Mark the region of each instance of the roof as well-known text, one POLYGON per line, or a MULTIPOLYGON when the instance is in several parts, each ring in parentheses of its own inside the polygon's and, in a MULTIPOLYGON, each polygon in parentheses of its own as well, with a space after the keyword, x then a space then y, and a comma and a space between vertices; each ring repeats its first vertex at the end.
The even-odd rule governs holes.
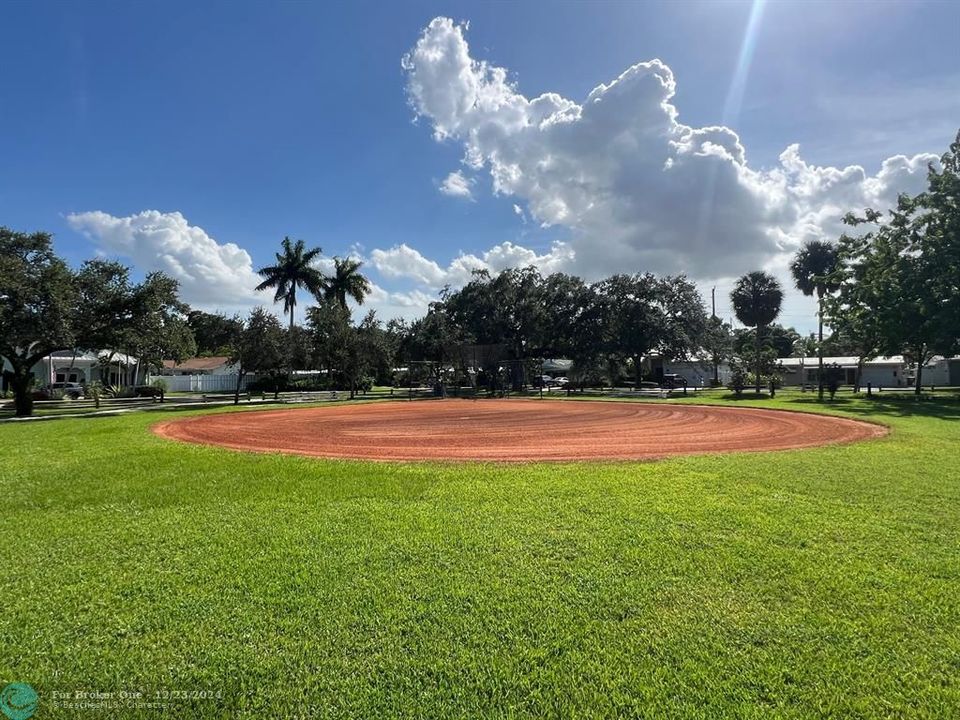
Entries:
MULTIPOLYGON (((779 358, 777 362, 784 367, 788 368, 804 366, 811 367, 817 367, 819 362, 817 357, 791 357, 787 358, 779 358)), ((832 356, 823 358, 824 365, 832 365, 856 367, 860 359, 855 356, 832 356)), ((901 365, 905 364, 904 356, 899 356, 879 357, 864 361, 864 365, 901 365)))
POLYGON ((138 362, 137 358, 118 351, 101 350, 77 352, 75 356, 72 350, 59 350, 46 357, 51 357, 54 362, 69 362, 73 360, 76 362, 96 362, 107 364, 116 365, 118 361, 123 365, 133 365, 138 362))
POLYGON ((212 356, 210 357, 199 357, 187 359, 180 363, 170 360, 163 360, 164 368, 183 370, 209 370, 218 368, 230 364, 230 358, 227 356, 212 356))
POLYGON ((950 363, 955 362, 960 362, 960 356, 955 356, 947 357, 940 355, 935 355, 928 360, 926 367, 930 367, 942 362, 946 362, 950 363))
POLYGON ((76 362, 97 362, 98 358, 95 354, 88 352, 79 352, 74 356, 73 352, 56 351, 50 356, 54 362, 69 362, 72 360, 76 362))
POLYGON ((135 357, 118 351, 104 350, 98 351, 98 356, 101 363, 112 364, 117 364, 118 362, 123 365, 135 365, 139 360, 135 357))
POLYGON ((573 362, 572 360, 564 358, 554 358, 550 359, 543 359, 542 367, 544 371, 560 371, 567 372, 572 368, 573 362))

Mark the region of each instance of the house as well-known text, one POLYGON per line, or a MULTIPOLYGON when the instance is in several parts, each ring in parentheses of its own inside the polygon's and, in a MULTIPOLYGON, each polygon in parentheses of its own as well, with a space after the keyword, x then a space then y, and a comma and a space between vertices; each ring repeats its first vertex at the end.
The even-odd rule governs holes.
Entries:
MULTIPOLYGON (((864 361, 860 378, 861 386, 872 385, 876 387, 905 387, 909 385, 908 372, 908 365, 903 356, 876 357, 864 361)), ((778 358, 783 386, 817 385, 818 357, 778 358)), ((824 370, 839 371, 840 384, 855 385, 859 358, 855 356, 832 356, 823 358, 824 370)))
MULTIPOLYGON (((108 386, 143 384, 147 370, 137 358, 120 352, 107 350, 85 351, 59 350, 39 360, 31 369, 36 386, 43 387, 50 384, 63 382, 83 384, 96 381, 108 386)), ((4 358, 3 370, 13 369, 4 358)), ((2 380, 2 390, 7 391, 7 381, 2 380)))
MULTIPOLYGON (((162 378, 168 392, 234 392, 237 388, 239 370, 236 365, 230 363, 230 358, 226 356, 213 356, 192 358, 179 363, 172 360, 165 360, 161 376, 150 376, 149 381, 152 382, 162 378)), ((240 378, 240 391, 244 390, 255 377, 251 372, 240 378)))
MULTIPOLYGON (((707 358, 694 358, 685 360, 662 360, 659 365, 654 362, 653 375, 660 381, 664 375, 675 375, 685 380, 687 385, 692 388, 699 387, 710 387, 714 379, 714 364, 707 358)), ((726 385, 731 381, 732 373, 729 363, 723 362, 717 366, 717 378, 720 384, 726 385)))
POLYGON ((212 356, 210 357, 197 357, 188 359, 178 363, 172 360, 164 360, 162 375, 167 376, 218 375, 236 375, 238 371, 235 365, 230 363, 229 356, 212 356))
POLYGON ((923 368, 921 380, 924 385, 939 386, 960 386, 960 356, 950 357, 935 356, 923 368))
POLYGON ((553 358, 542 360, 542 372, 554 377, 565 376, 570 374, 573 364, 572 360, 564 358, 553 358))

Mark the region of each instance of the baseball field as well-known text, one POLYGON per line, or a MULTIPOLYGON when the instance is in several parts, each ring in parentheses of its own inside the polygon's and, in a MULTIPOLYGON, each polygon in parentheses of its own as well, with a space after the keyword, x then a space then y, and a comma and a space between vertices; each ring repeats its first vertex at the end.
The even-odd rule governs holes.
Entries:
POLYGON ((820 404, 809 395, 781 393, 776 400, 749 401, 421 401, 260 411, 162 412, 0 425, 0 599, 0 674, 31 684, 40 698, 37 716, 174 717, 784 717, 960 717, 960 402, 955 398, 848 397, 820 404), (105 707, 76 705, 78 690, 105 707))

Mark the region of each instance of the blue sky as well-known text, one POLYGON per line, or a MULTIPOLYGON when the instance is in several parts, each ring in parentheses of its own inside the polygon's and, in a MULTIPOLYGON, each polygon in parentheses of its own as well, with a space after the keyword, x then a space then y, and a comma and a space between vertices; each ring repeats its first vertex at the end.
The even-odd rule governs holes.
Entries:
MULTIPOLYGON (((55 234, 57 249, 75 263, 99 251, 134 264, 139 270, 179 268, 188 274, 195 255, 173 260, 178 240, 154 247, 134 230, 68 216, 96 211, 119 221, 149 210, 179 214, 188 228, 200 228, 216 249, 231 242, 248 253, 254 268, 267 263, 283 235, 303 238, 332 254, 359 253, 382 292, 371 303, 384 314, 416 314, 441 283, 463 277, 448 265, 463 253, 496 269, 505 253, 485 254, 505 243, 531 251, 544 267, 596 275, 611 271, 689 272, 708 287, 759 266, 782 269, 785 252, 811 233, 834 234, 836 227, 818 208, 886 197, 904 184, 913 189, 925 163, 919 161, 893 178, 876 178, 885 158, 943 152, 960 125, 960 6, 954 3, 767 3, 756 12, 755 33, 744 48, 752 2, 631 3, 77 3, 9 2, 0 6, 5 41, 0 47, 0 223, 22 230, 44 229, 55 234), (626 162, 609 176, 601 159, 618 137, 648 135, 639 79, 631 124, 610 123, 608 137, 579 135, 567 166, 596 167, 581 177, 539 179, 533 169, 557 154, 544 137, 478 141, 479 166, 460 163, 472 142, 469 133, 497 126, 496 111, 457 119, 457 130, 438 142, 439 106, 429 97, 413 98, 410 83, 426 68, 401 69, 401 59, 438 15, 470 26, 434 27, 435 39, 469 45, 469 57, 506 69, 506 83, 525 99, 551 92, 583 106, 593 87, 610 82, 636 63, 658 58, 672 71, 678 122, 693 129, 727 124, 746 154, 691 168, 656 205, 672 209, 663 219, 644 206, 623 207, 661 183, 626 162), (737 250, 737 263, 711 273, 704 241, 687 248, 656 231, 702 202, 697 178, 712 176, 709 202, 736 204, 747 186, 752 204, 766 207, 749 231, 764 237, 737 250), (768 211, 780 186, 781 152, 799 142, 803 166, 793 164, 786 194, 800 197, 815 179, 817 201, 768 211), (577 181, 629 220, 604 223, 560 192, 577 181), (856 192, 810 169, 863 167, 856 192), (524 179, 493 193, 497 164, 509 155, 524 179), (441 193, 444 178, 460 170, 470 198, 441 193), (724 190, 735 163, 739 186, 724 190), (731 92, 741 66, 742 98, 731 92), (551 210, 554 197, 562 198, 564 212, 551 210)), ((709 213, 699 226, 716 235, 716 253, 730 254, 737 234, 709 213)), ((235 293, 217 302, 215 276, 198 304, 232 310, 244 303, 235 293)), ((796 299, 783 320, 808 330, 810 308, 796 299)))

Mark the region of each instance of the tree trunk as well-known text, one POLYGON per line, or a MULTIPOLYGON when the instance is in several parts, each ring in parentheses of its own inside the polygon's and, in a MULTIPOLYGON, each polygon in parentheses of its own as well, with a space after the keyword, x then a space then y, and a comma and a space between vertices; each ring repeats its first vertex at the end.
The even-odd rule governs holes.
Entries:
POLYGON ((14 399, 15 415, 18 417, 28 417, 32 415, 33 407, 33 400, 30 390, 30 377, 27 371, 20 367, 14 366, 13 372, 6 371, 5 374, 12 389, 14 394, 14 399))
POLYGON ((237 380, 235 388, 234 402, 235 406, 239 404, 239 400, 240 390, 243 378, 245 373, 242 368, 238 368, 237 380))
POLYGON ((915 396, 919 397, 921 395, 922 381, 922 373, 924 361, 924 355, 921 353, 917 353, 917 367, 914 392, 915 396))
POLYGON ((821 291, 818 296, 818 400, 822 402, 824 393, 823 344, 823 310, 822 306, 823 294, 821 291))
POLYGON ((756 393, 758 396, 761 392, 761 365, 760 342, 760 336, 761 326, 758 325, 755 330, 755 379, 756 393))
POLYGON ((641 389, 642 381, 642 365, 640 356, 634 356, 635 372, 635 390, 638 391, 641 389))

